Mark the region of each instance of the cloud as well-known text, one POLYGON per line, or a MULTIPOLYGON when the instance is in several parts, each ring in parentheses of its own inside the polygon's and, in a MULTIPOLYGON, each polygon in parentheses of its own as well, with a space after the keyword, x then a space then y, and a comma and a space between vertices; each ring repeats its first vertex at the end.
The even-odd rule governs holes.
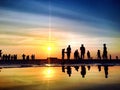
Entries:
MULTIPOLYGON (((57 32, 61 31, 65 31, 65 33, 70 32, 76 34, 92 36, 99 37, 119 37, 119 32, 115 31, 117 30, 110 29, 111 25, 109 28, 101 28, 103 27, 98 28, 96 25, 94 26, 82 21, 78 21, 80 22, 74 20, 62 18, 62 17, 51 16, 47 16, 38 14, 34 14, 21 12, 16 12, 8 10, 0 10, 2 14, 1 16, 0 14, 0 21, 1 25, 0 27, 2 27, 0 32, 5 33, 14 34, 14 33, 18 35, 18 34, 21 35, 27 35, 28 37, 28 33, 31 31, 34 31, 34 28, 38 28, 40 30, 38 31, 43 31, 48 29, 51 28, 53 33, 54 32, 56 32, 53 30, 59 31, 57 32)), ((101 20, 97 19, 95 19, 99 21, 101 20)))

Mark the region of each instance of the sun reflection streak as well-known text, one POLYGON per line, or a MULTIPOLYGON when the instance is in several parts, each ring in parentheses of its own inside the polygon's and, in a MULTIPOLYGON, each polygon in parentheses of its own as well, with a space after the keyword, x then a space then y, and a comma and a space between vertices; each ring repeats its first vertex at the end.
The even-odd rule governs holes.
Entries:
POLYGON ((44 71, 43 72, 44 75, 46 79, 50 79, 54 77, 54 73, 55 73, 54 69, 51 67, 46 67, 44 71))

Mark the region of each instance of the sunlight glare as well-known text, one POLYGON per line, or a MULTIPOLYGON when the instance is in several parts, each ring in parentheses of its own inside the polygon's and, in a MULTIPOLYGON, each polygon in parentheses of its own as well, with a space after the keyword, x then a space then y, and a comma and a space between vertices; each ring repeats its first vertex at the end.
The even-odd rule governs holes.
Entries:
POLYGON ((54 72, 53 68, 49 67, 48 67, 44 70, 44 74, 45 78, 48 78, 49 79, 53 77, 54 76, 54 72))
POLYGON ((47 49, 49 50, 47 51, 51 51, 51 49, 52 49, 49 45, 47 49))

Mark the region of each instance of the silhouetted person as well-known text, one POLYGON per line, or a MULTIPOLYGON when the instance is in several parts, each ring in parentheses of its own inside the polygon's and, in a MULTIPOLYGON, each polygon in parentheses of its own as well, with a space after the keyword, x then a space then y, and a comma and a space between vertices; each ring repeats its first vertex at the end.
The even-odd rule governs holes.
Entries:
POLYGON ((79 54, 78 50, 79 49, 75 50, 74 55, 74 59, 77 60, 79 59, 79 54))
POLYGON ((78 73, 79 67, 79 66, 74 66, 75 69, 78 73))
POLYGON ((82 78, 84 78, 86 74, 86 70, 85 66, 81 66, 81 72, 82 78))
POLYGON ((71 67, 69 66, 67 66, 67 73, 69 76, 70 78, 71 74, 71 67))
POLYGON ((107 59, 107 49, 106 44, 103 44, 103 59, 107 59))
POLYGON ((116 60, 118 60, 118 56, 116 56, 116 60))
POLYGON ((15 60, 17 60, 17 55, 15 53, 13 56, 14 61, 15 60))
POLYGON ((89 71, 91 67, 90 66, 86 66, 88 67, 88 71, 89 71))
POLYGON ((14 56, 12 54, 11 56, 11 60, 14 60, 14 56))
POLYGON ((5 54, 3 54, 2 59, 5 60, 5 54))
POLYGON ((31 56, 32 61, 33 60, 35 60, 35 55, 33 53, 31 56))
POLYGON ((26 60, 29 60, 29 55, 27 55, 26 60))
POLYGON ((105 78, 108 78, 108 66, 106 66, 108 65, 104 66, 105 78))
POLYGON ((0 59, 2 59, 2 50, 0 50, 0 59))
POLYGON ((4 60, 7 60, 7 54, 4 54, 4 60))
POLYGON ((65 49, 62 49, 62 60, 64 60, 65 54, 65 49))
POLYGON ((7 55, 7 60, 10 60, 11 55, 9 55, 11 54, 7 55))
POLYGON ((4 59, 2 60, 7 60, 7 54, 3 54, 2 58, 4 59))
POLYGON ((33 57, 34 55, 33 60, 35 60, 35 54, 34 53, 33 57))
POLYGON ((24 53, 22 56, 23 60, 25 60, 26 56, 24 53))
POLYGON ((100 73, 101 69, 101 65, 98 65, 98 70, 100 73))
POLYGON ((98 50, 97 55, 97 59, 101 60, 101 57, 100 50, 98 50))
POLYGON ((70 60, 71 49, 70 45, 68 45, 67 50, 67 59, 70 60))
POLYGON ((82 44, 80 48, 81 54, 81 59, 84 59, 85 52, 85 48, 83 44, 82 44))
POLYGON ((4 60, 6 60, 7 59, 7 55, 5 53, 4 55, 4 60))
POLYGON ((110 53, 110 55, 110 61, 112 58, 110 53))
POLYGON ((62 66, 62 72, 65 72, 65 66, 62 66))
POLYGON ((91 52, 87 51, 87 58, 90 59, 91 58, 90 53, 91 52))

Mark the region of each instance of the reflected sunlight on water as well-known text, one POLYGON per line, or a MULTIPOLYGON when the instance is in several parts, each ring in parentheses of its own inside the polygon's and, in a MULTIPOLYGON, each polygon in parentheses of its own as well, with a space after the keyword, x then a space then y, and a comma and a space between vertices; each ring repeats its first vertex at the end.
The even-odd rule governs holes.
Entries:
POLYGON ((120 72, 120 66, 82 66, 65 66, 64 68, 62 67, 39 67, 21 68, 3 68, 0 73, 0 90, 68 90, 66 89, 73 90, 96 90, 107 89, 111 90, 115 89, 116 90, 120 90, 120 78, 119 80, 120 72), (83 76, 84 74, 84 78, 83 76), (106 77, 107 75, 107 79, 106 77))
POLYGON ((49 79, 54 77, 55 71, 52 67, 45 67, 43 71, 43 74, 45 78, 49 79))

